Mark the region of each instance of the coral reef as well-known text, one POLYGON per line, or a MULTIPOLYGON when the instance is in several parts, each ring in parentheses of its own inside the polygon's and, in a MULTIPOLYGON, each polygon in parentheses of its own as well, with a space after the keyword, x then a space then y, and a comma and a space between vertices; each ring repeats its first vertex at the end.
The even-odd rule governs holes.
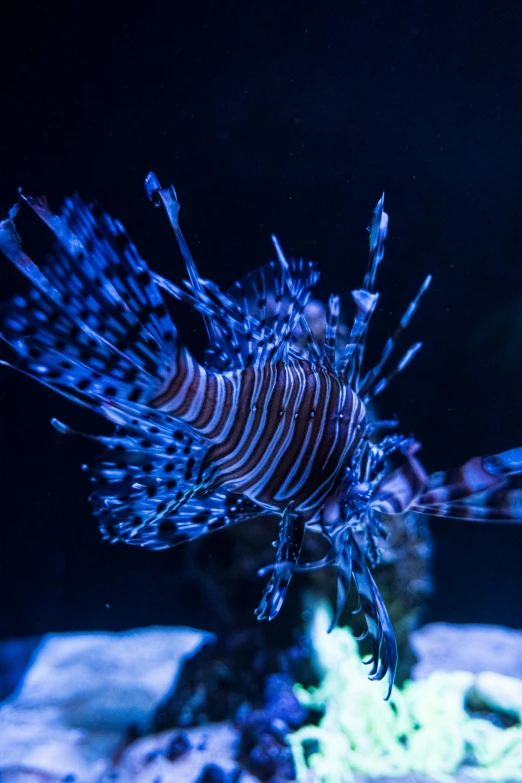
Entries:
POLYGON ((442 781, 452 781, 458 776, 492 781, 522 781, 522 682, 499 674, 476 675, 467 671, 433 671, 427 679, 406 682, 401 690, 395 686, 389 703, 382 702, 383 690, 380 683, 368 685, 356 642, 349 629, 336 629, 327 637, 325 633, 329 620, 327 611, 323 609, 316 612, 311 632, 318 665, 325 673, 318 688, 296 688, 302 706, 323 710, 319 724, 304 727, 290 736, 299 780, 309 781, 311 769, 313 783, 337 783, 352 780, 355 772, 372 779, 387 777, 403 778, 412 774, 442 781))

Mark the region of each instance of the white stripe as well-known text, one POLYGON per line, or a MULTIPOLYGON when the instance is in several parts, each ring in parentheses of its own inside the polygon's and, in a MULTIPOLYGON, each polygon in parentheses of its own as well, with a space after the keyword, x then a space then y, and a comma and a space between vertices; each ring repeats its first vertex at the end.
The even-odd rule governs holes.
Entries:
MULTIPOLYGON (((232 396, 230 404, 230 408, 226 419, 221 430, 212 441, 222 443, 228 435, 234 423, 235 417, 238 407, 241 383, 241 373, 237 371, 227 374, 227 380, 231 383, 232 389, 232 396)), ((221 415, 222 411, 220 408, 217 412, 221 415)))
POLYGON ((175 396, 167 401, 164 405, 160 406, 159 410, 167 412, 173 412, 183 404, 189 387, 194 377, 195 363, 191 356, 185 352, 185 357, 187 369, 187 373, 181 387, 175 396))
POLYGON ((353 439, 352 434, 362 419, 365 413, 365 407, 361 400, 354 395, 353 406, 350 424, 351 426, 348 433, 343 450, 340 456, 335 470, 323 484, 310 495, 300 506, 296 508, 296 511, 303 512, 307 511, 315 507, 325 499, 319 496, 320 491, 324 491, 325 496, 330 489, 326 485, 328 481, 334 482, 339 473, 343 469, 348 454, 353 444, 353 439))
MULTIPOLYGON (((251 409, 240 441, 233 452, 214 462, 212 466, 214 470, 227 463, 231 463, 228 469, 218 471, 220 477, 242 466, 248 459, 251 453, 255 447, 263 431, 267 415, 267 406, 266 402, 270 399, 277 379, 277 368, 273 365, 269 365, 270 374, 268 391, 265 397, 265 403, 262 417, 256 431, 251 432, 255 416, 257 411, 252 406, 256 404, 257 395, 263 383, 264 377, 263 372, 256 372, 252 400, 251 409), (237 456, 251 437, 251 442, 249 447, 240 462, 235 461, 237 456)), ((229 416, 232 424, 237 410, 237 405, 234 405, 229 416)))
MULTIPOLYGON (((297 423, 296 415, 298 415, 298 410, 303 398, 306 386, 306 376, 300 363, 293 363, 291 367, 295 370, 297 377, 293 377, 293 382, 298 384, 298 393, 292 409, 287 412, 290 417, 290 424, 287 435, 274 458, 272 469, 268 472, 267 480, 271 477, 277 468, 287 449, 290 445, 293 438, 297 423)), ((286 417, 285 424, 289 421, 286 417)))
MULTIPOLYGON (((275 499, 282 501, 289 499, 291 495, 295 493, 295 489, 288 490, 289 485, 291 484, 295 475, 299 469, 304 456, 306 453, 311 435, 311 431, 314 423, 312 417, 309 421, 306 434, 299 454, 285 481, 280 489, 275 496, 275 499)), ((316 382, 315 394, 311 410, 315 410, 321 390, 320 375, 314 371, 312 377, 314 377, 316 382)), ((302 485, 302 481, 298 481, 298 487, 302 485)))
POLYGON ((201 434, 205 435, 213 431, 216 427, 221 417, 223 405, 225 397, 225 379, 220 375, 216 374, 213 376, 216 380, 216 398, 214 402, 214 411, 208 423, 205 427, 198 430, 201 434))
POLYGON ((181 418, 188 423, 190 423, 198 417, 204 402, 207 388, 207 373, 201 365, 197 364, 197 370, 199 373, 199 380, 196 393, 187 412, 181 418))
POLYGON ((307 461, 307 465, 303 473, 299 482, 294 491, 297 492, 303 487, 311 472, 317 451, 321 443, 325 429, 328 412, 328 405, 330 401, 331 383, 331 377, 330 373, 324 373, 323 376, 325 380, 325 387, 323 395, 324 399, 323 412, 321 419, 320 429, 315 442, 311 455, 307 461))
MULTIPOLYGON (((285 365, 285 390, 282 404, 282 408, 285 412, 277 426, 274 436, 271 440, 270 445, 262 456, 261 460, 241 479, 243 484, 249 483, 258 473, 262 474, 256 484, 248 489, 249 497, 254 498, 261 493, 277 468, 281 457, 291 439, 295 423, 293 415, 294 408, 287 412, 286 410, 294 388, 294 383, 298 383, 302 387, 299 378, 294 378, 291 367, 285 365), (288 424, 286 413, 290 413, 290 429, 286 437, 280 442, 288 424), (279 443, 279 448, 276 455, 272 454, 279 443), (267 470, 268 460, 272 460, 270 465, 267 470)), ((304 390, 300 389, 301 397, 304 390)))
POLYGON ((346 387, 337 381, 339 389, 338 412, 335 422, 335 433, 333 437, 332 444, 327 456, 322 466, 322 470, 324 470, 329 460, 336 448, 339 436, 340 422, 341 421, 340 416, 343 412, 346 399, 346 387))

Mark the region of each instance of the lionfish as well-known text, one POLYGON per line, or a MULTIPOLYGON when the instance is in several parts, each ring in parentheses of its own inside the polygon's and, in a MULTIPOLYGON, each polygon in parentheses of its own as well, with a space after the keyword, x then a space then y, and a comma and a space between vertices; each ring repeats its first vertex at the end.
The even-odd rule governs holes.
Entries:
MULTIPOLYGON (((319 276, 315 263, 287 258, 274 236, 275 260, 245 275, 226 294, 213 282, 200 278, 178 223, 179 205, 174 187, 162 188, 152 172, 144 183, 151 202, 166 209, 189 277, 180 288, 149 269, 119 221, 112 219, 97 205, 87 205, 77 196, 67 200, 59 216, 51 211, 45 199, 20 196, 55 235, 55 250, 40 269, 23 250, 14 223, 21 198, 0 226, 0 249, 28 277, 32 285, 26 298, 16 297, 2 309, 1 336, 18 354, 15 368, 116 424, 112 437, 89 436, 106 448, 93 467, 91 504, 104 538, 153 549, 165 549, 263 514, 280 517, 275 562, 262 571, 271 572, 256 617, 271 620, 279 613, 293 572, 332 565, 338 569, 338 591, 332 626, 337 623, 353 581, 371 647, 370 679, 388 678, 387 699, 391 692, 397 665, 397 650, 393 627, 370 568, 379 560, 379 544, 387 536, 386 516, 415 512, 428 515, 503 520, 522 520, 522 509, 510 479, 522 471, 522 447, 486 458, 474 458, 458 469, 427 475, 417 456, 419 442, 396 432, 399 422, 377 418, 370 404, 409 363, 422 345, 416 342, 389 372, 384 369, 431 282, 429 275, 408 307, 374 367, 363 372, 368 325, 377 303, 376 274, 384 254, 389 219, 379 199, 369 229, 369 261, 362 288, 351 292, 356 307, 352 326, 339 350, 340 296, 331 295, 320 327, 308 317, 310 296, 319 276), (209 340, 203 363, 198 363, 180 341, 162 296, 162 290, 202 314, 209 340), (328 542, 328 553, 316 562, 300 562, 304 533, 320 535, 328 542)), ((74 431, 55 419, 52 425, 63 434, 74 431)))

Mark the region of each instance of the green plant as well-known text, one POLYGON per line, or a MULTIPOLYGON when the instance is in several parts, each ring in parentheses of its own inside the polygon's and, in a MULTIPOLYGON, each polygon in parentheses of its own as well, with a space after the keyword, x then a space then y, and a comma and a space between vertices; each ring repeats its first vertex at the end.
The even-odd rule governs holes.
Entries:
POLYGON ((435 672, 426 680, 406 682, 401 689, 394 687, 390 701, 383 701, 383 683, 368 683, 356 641, 348 628, 336 628, 327 636, 328 612, 322 606, 315 611, 311 631, 311 639, 317 666, 323 678, 318 688, 305 689, 296 685, 297 696, 304 705, 324 711, 319 725, 307 725, 288 737, 293 750, 298 780, 316 783, 345 783, 352 780, 355 772, 374 778, 420 774, 445 783, 451 780, 464 768, 467 774, 494 783, 522 781, 522 727, 518 725, 506 729, 497 727, 489 720, 471 717, 465 709, 466 695, 477 677, 470 672, 435 672))

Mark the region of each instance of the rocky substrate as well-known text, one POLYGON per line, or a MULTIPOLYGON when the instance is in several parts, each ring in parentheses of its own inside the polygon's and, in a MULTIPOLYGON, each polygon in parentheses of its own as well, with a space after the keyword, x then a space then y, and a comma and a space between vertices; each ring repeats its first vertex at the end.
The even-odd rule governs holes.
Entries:
MULTIPOLYGON (((19 688, 0 704, 0 783, 250 783, 281 783, 294 779, 294 764, 285 736, 312 718, 298 703, 291 688, 295 679, 311 685, 313 675, 305 642, 288 651, 260 649, 254 632, 218 643, 211 634, 185 628, 149 628, 120 633, 58 634, 45 636, 35 649, 19 688)), ((522 679, 522 633, 498 627, 430 625, 413 634, 411 642, 419 660, 412 675, 420 680, 435 670, 465 670, 477 674, 477 710, 507 722, 513 721, 513 689, 502 693, 502 676, 522 679)), ((427 783, 419 778, 409 777, 410 783, 427 783)))

